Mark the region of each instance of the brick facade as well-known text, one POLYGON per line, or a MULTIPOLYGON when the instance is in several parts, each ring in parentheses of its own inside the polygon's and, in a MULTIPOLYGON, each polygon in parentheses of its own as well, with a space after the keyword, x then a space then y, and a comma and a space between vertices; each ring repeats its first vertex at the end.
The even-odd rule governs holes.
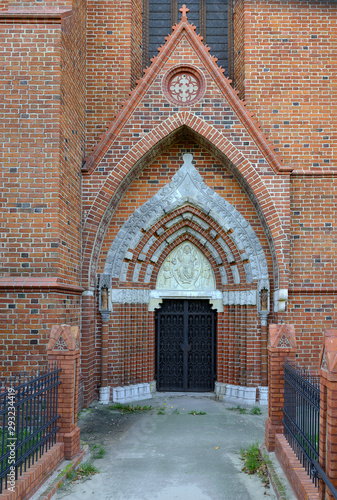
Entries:
MULTIPOLYGON (((10 0, 1 4, 0 23, 4 69, 1 73, 4 117, 1 124, 3 137, 1 190, 3 195, 1 246, 2 253, 0 341, 5 374, 46 361, 50 328, 56 323, 81 327, 81 399, 86 405, 98 396, 99 387, 153 382, 155 374, 155 313, 146 303, 114 303, 106 327, 101 315, 101 287, 112 247, 129 219, 170 182, 183 164, 182 154, 192 153, 194 165, 204 183, 243 217, 256 234, 266 259, 266 279, 269 284, 268 323, 286 322, 294 325, 299 360, 317 368, 324 328, 336 328, 336 283, 334 269, 336 258, 335 147, 334 76, 336 63, 334 41, 337 19, 337 6, 334 1, 304 0, 234 0, 234 83, 228 79, 186 18, 173 28, 150 67, 142 73, 142 1, 134 0, 123 2, 65 1, 22 2, 10 0), (173 103, 162 83, 165 75, 180 68, 202 74, 202 96, 190 105, 173 103), (280 298, 287 290, 288 299, 284 310, 280 298)), ((110 277, 109 289, 154 291, 160 266, 177 245, 188 240, 201 250, 213 268, 218 293, 255 291, 258 304, 228 303, 217 314, 217 382, 253 386, 266 385, 266 325, 260 313, 262 279, 247 280, 246 269, 250 263, 245 253, 249 241, 233 242, 232 228, 221 226, 213 213, 206 213, 192 203, 175 207, 141 232, 141 237, 130 258, 126 252, 122 259, 128 274, 110 277), (170 221, 187 213, 195 217, 170 226, 170 221), (219 239, 229 246, 234 261, 229 263, 219 239), (172 236, 172 240, 154 262, 156 251, 172 236), (222 280, 223 268, 229 278, 226 285, 222 280), (153 266, 151 278, 147 281, 148 266, 153 266), (235 262, 239 279, 231 271, 235 262)))

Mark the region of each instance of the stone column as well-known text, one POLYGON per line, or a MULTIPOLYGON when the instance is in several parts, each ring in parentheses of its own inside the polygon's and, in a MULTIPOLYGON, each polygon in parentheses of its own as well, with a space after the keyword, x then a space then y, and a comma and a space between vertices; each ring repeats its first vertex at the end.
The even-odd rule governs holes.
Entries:
MULTIPOLYGON (((337 329, 325 330, 325 332, 320 357, 321 404, 320 407, 320 439, 319 446, 320 464, 333 484, 337 489, 337 329)), ((320 499, 333 500, 333 497, 323 481, 320 481, 320 499)))
POLYGON ((265 441, 268 451, 273 451, 275 448, 275 435, 283 432, 283 424, 282 424, 284 400, 284 367, 285 359, 295 359, 296 347, 295 331, 293 325, 279 325, 271 324, 269 328, 268 363, 269 394, 268 405, 268 418, 265 427, 265 441))
POLYGON ((80 450, 80 430, 77 424, 78 402, 79 371, 80 359, 80 332, 78 326, 62 325, 54 325, 51 330, 50 338, 47 350, 49 362, 57 362, 60 369, 60 379, 61 383, 58 390, 58 412, 60 415, 58 422, 59 430, 57 434, 57 441, 64 442, 65 458, 71 460, 80 450))

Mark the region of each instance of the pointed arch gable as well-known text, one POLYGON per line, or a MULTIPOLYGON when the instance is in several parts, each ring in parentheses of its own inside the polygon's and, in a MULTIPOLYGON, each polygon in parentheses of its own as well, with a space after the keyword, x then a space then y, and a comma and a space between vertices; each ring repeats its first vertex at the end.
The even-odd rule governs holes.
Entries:
POLYGON ((233 168, 233 172, 238 182, 242 185, 250 199, 256 208, 262 224, 267 235, 269 242, 274 264, 274 277, 275 285, 278 285, 280 271, 283 275, 283 282, 287 282, 286 267, 284 260, 284 249, 288 243, 282 227, 281 221, 270 195, 261 178, 254 167, 244 155, 217 130, 199 117, 186 111, 178 113, 158 126, 145 137, 140 140, 123 158, 116 168, 120 173, 120 182, 114 177, 113 172, 109 175, 97 196, 85 223, 83 236, 85 240, 84 255, 84 271, 88 273, 89 285, 94 283, 98 258, 103 239, 116 207, 133 180, 150 160, 159 154, 169 143, 173 142, 174 136, 186 128, 211 145, 217 153, 219 158, 229 160, 233 168))
POLYGON ((246 103, 238 98, 238 92, 231 85, 231 80, 224 76, 224 69, 216 64, 217 59, 209 54, 210 48, 202 42, 202 37, 196 33, 196 26, 183 19, 172 27, 173 32, 166 37, 166 43, 158 49, 159 55, 151 59, 152 65, 144 71, 144 76, 137 82, 137 86, 130 94, 130 98, 125 102, 114 120, 109 126, 107 132, 102 135, 101 139, 87 158, 82 168, 82 172, 86 175, 91 174, 112 146, 119 134, 158 75, 181 40, 185 36, 209 74, 230 106, 257 146, 260 152, 275 172, 292 172, 292 167, 283 166, 274 149, 260 129, 260 124, 253 119, 254 114, 246 108, 246 103))

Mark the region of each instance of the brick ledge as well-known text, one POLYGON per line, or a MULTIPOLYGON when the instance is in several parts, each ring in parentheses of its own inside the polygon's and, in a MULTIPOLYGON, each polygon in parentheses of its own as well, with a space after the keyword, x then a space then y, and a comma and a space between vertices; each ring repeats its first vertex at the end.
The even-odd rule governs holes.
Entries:
POLYGON ((276 434, 275 439, 275 454, 290 484, 299 500, 319 500, 318 488, 316 488, 306 471, 296 456, 283 434, 276 434))

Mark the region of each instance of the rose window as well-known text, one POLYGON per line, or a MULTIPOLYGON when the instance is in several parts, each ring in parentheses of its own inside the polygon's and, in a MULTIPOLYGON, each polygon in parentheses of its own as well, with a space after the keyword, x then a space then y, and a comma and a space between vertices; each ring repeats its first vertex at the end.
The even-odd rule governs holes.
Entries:
POLYGON ((170 83, 169 87, 169 91, 173 98, 180 102, 185 103, 190 102, 195 99, 198 93, 199 87, 198 81, 192 74, 180 74, 174 77, 170 83))
POLYGON ((164 93, 168 99, 176 104, 185 105, 191 105, 202 97, 205 89, 205 83, 204 78, 200 71, 193 67, 185 66, 179 66, 174 68, 173 68, 165 75, 163 83, 163 89, 164 93))

